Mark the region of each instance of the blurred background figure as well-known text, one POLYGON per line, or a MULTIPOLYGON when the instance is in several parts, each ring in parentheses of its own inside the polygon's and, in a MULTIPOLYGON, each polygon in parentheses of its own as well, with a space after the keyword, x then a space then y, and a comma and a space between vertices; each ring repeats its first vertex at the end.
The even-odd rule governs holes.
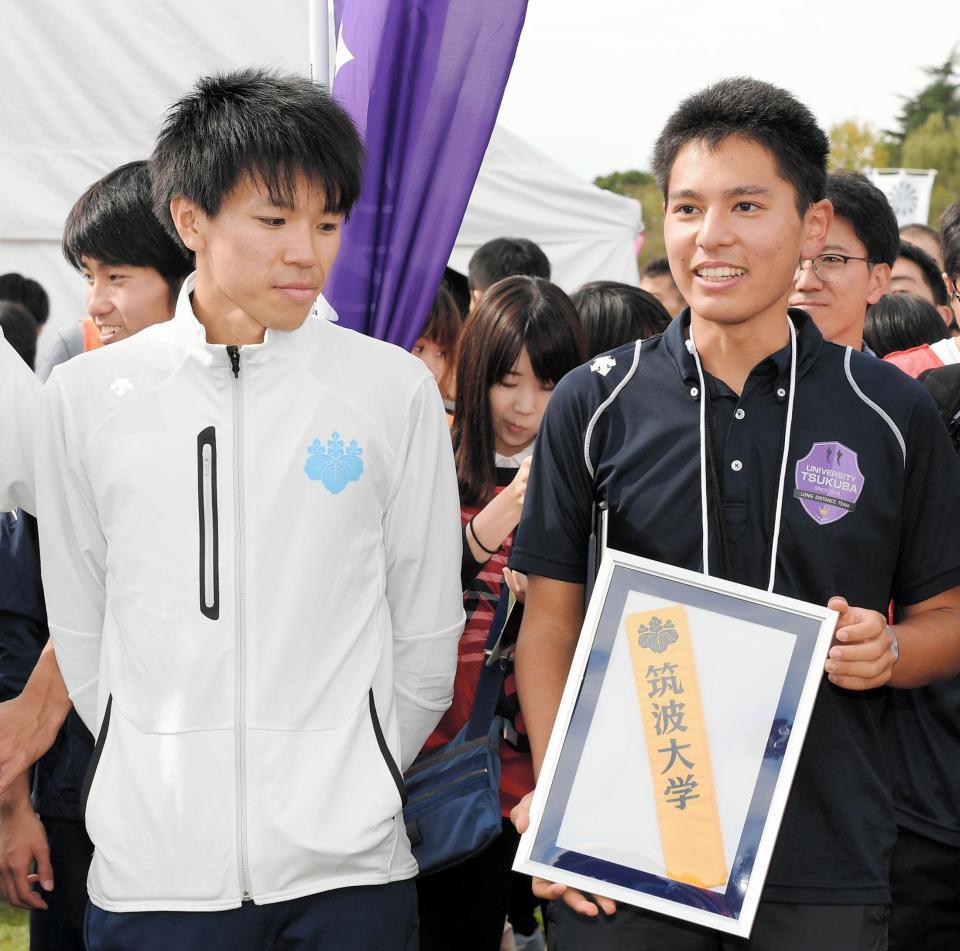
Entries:
POLYGON ((452 412, 454 396, 454 363, 457 343, 463 323, 462 316, 450 291, 441 283, 426 320, 412 348, 411 352, 425 363, 435 377, 448 412, 452 412))
POLYGON ((670 323, 671 315, 654 295, 641 289, 617 282, 599 281, 582 286, 572 297, 585 331, 588 359, 639 339, 644 339, 663 332, 670 323))
POLYGON ((514 276, 527 276, 549 280, 551 276, 551 266, 545 254, 537 244, 525 238, 512 238, 502 237, 491 240, 480 246, 470 259, 468 270, 468 282, 471 298, 471 311, 475 309, 481 297, 490 286, 507 277, 514 276))
POLYGON ((0 301, 7 301, 21 304, 31 313, 36 325, 36 335, 40 334, 49 317, 49 299, 46 292, 39 282, 15 272, 0 275, 0 301))
POLYGON ((901 293, 896 295, 886 295, 868 308, 864 332, 864 340, 877 356, 882 358, 888 355, 950 338, 949 331, 941 316, 933 305, 917 295, 901 293))
POLYGON ((34 370, 37 345, 38 325, 30 311, 24 305, 0 299, 0 328, 6 340, 21 357, 31 370, 34 370))
POLYGON ((960 320, 960 199, 948 207, 939 220, 943 270, 942 277, 946 286, 954 313, 954 332, 960 332, 957 328, 960 320))
POLYGON ((941 237, 939 231, 926 225, 915 223, 902 227, 899 232, 901 239, 925 251, 935 262, 939 268, 943 271, 943 259, 941 249, 941 237))
POLYGON ((914 294, 921 297, 936 308, 946 326, 951 328, 956 324, 946 285, 942 277, 943 268, 922 248, 902 240, 892 270, 890 284, 890 294, 914 294))
POLYGON ((686 302, 682 296, 672 276, 666 256, 652 259, 644 269, 640 278, 639 287, 656 297, 666 309, 672 318, 678 315, 686 306, 686 302))

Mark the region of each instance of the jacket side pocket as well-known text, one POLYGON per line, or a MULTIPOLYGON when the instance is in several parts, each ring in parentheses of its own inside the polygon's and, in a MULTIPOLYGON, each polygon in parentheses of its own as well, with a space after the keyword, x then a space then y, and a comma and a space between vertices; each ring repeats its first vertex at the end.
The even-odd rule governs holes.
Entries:
POLYGON ((386 743, 376 709, 372 687, 369 692, 369 707, 371 720, 376 740, 382 756, 400 795, 402 807, 407 805, 407 793, 402 774, 386 743))
POLYGON ((219 555, 217 485, 217 460, 215 428, 211 426, 201 431, 197 438, 198 496, 199 522, 199 586, 200 610, 208 619, 217 620, 219 616, 219 555))
POLYGON ((112 692, 109 696, 104 715, 93 752, 81 787, 80 796, 81 811, 85 815, 89 795, 106 740, 109 727, 112 704, 112 692))

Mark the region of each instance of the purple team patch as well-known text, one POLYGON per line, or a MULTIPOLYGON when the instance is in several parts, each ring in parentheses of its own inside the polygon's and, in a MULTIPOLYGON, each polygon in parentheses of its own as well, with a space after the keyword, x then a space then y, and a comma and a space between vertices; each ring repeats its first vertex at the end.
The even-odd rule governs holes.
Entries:
POLYGON ((815 442, 807 456, 798 461, 795 470, 796 486, 794 494, 810 517, 819 524, 827 524, 837 521, 855 509, 864 485, 864 477, 859 468, 857 453, 839 442, 815 442))

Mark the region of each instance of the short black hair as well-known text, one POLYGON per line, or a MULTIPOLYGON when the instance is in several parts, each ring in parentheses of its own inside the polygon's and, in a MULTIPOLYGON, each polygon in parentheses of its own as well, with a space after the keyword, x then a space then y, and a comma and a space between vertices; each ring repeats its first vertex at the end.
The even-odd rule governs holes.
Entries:
POLYGON ((524 238, 501 237, 489 241, 480 246, 471 257, 468 267, 468 281, 470 290, 486 291, 490 286, 507 277, 516 276, 527 276, 549 280, 551 276, 551 268, 548 258, 540 247, 532 241, 524 238))
POLYGON ((670 275, 672 280, 672 273, 670 269, 669 261, 666 256, 662 256, 654 258, 648 262, 641 272, 641 279, 645 277, 655 277, 665 275, 670 275))
POLYGON ((956 286, 960 280, 960 199, 948 207, 939 220, 941 248, 945 271, 956 286))
POLYGON ((863 334, 867 344, 879 357, 949 338, 949 330, 937 310, 926 300, 914 294, 884 295, 877 303, 868 306, 863 334))
POLYGON ((63 255, 76 270, 83 270, 83 259, 88 258, 107 265, 145 267, 155 269, 169 286, 171 298, 175 298, 184 279, 194 268, 193 257, 179 242, 171 239, 153 212, 151 180, 148 163, 142 160, 128 163, 115 169, 89 187, 73 206, 65 223, 62 244, 63 255))
POLYGON ((21 304, 28 309, 37 324, 41 326, 46 323, 49 315, 49 299, 45 290, 39 282, 15 272, 0 275, 0 300, 11 301, 21 304))
POLYGON ((919 267, 937 306, 949 305, 949 296, 939 268, 936 262, 927 252, 915 245, 901 240, 898 249, 897 258, 901 257, 911 261, 919 267))
POLYGON ((736 77, 720 81, 685 99, 668 120, 655 144, 653 159, 653 172, 666 201, 672 167, 681 148, 693 141, 703 142, 712 150, 730 136, 738 136, 761 145, 772 154, 780 176, 795 188, 797 209, 802 217, 811 205, 825 196, 829 141, 810 110, 784 89, 747 77, 736 77))
POLYGON ((571 298, 583 324, 587 340, 587 359, 617 348, 627 343, 662 333, 671 322, 671 316, 657 298, 645 291, 627 284, 609 281, 599 281, 585 284, 571 298))
POLYGON ((826 195, 833 205, 835 216, 848 220, 856 236, 864 244, 870 264, 885 264, 892 266, 896 259, 901 239, 895 215, 885 194, 864 176, 858 173, 838 171, 827 176, 826 195))
POLYGON ((0 300, 0 327, 6 340, 28 365, 32 371, 35 365, 38 331, 38 324, 30 312, 24 305, 14 302, 0 300))
POLYGON ((352 120, 326 89, 304 77, 258 68, 247 69, 201 77, 188 94, 173 104, 167 112, 151 158, 155 212, 172 237, 180 241, 168 208, 173 197, 188 197, 208 216, 216 217, 226 196, 245 178, 263 189, 279 207, 292 207, 297 176, 303 175, 309 182, 323 187, 328 212, 348 216, 360 194, 364 148, 352 120))

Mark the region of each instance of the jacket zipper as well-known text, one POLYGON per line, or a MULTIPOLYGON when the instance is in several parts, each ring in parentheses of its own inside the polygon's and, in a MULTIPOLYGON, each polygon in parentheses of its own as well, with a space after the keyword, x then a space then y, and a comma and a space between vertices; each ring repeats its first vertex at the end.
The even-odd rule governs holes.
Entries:
POLYGON ((235 498, 235 638, 236 656, 235 717, 235 752, 237 779, 237 834, 241 896, 244 901, 252 899, 247 850, 246 743, 246 714, 245 703, 246 671, 245 640, 245 528, 243 490, 243 393, 240 373, 241 357, 239 347, 227 346, 227 351, 234 379, 233 394, 233 435, 235 498))

